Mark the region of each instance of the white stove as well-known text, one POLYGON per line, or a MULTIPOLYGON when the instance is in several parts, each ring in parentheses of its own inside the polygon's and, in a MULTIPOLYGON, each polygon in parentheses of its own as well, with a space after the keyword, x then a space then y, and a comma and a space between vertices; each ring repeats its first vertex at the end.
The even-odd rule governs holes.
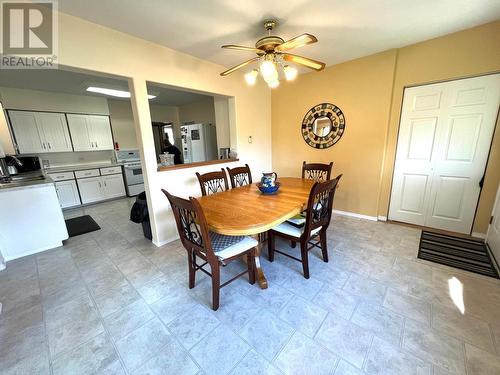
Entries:
POLYGON ((127 194, 129 196, 134 196, 144 191, 144 183, 141 164, 140 159, 139 150, 126 150, 116 151, 116 158, 118 163, 123 163, 124 174, 124 178, 127 194))

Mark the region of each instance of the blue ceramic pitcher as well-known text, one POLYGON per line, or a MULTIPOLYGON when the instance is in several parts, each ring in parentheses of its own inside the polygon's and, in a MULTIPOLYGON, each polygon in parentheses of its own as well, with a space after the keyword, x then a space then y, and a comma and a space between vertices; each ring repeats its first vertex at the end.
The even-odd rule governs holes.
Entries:
POLYGON ((261 183, 263 187, 274 187, 277 179, 278 178, 276 173, 274 172, 270 172, 268 173, 263 173, 263 175, 261 179, 261 183))

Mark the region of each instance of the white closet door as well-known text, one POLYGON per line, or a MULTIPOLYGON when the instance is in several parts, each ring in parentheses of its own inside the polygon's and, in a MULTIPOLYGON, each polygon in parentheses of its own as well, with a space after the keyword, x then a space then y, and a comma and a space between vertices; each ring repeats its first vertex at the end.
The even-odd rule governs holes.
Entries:
POLYGON ((35 153, 41 153, 49 151, 43 141, 43 137, 37 125, 36 116, 36 112, 22 111, 9 111, 9 116, 19 152, 20 154, 35 153))
POLYGON ((500 74, 453 81, 405 89, 401 119, 389 215, 389 219, 462 233, 470 233, 480 191, 479 183, 484 173, 490 147, 500 100, 500 74))
POLYGON ((489 227, 486 240, 497 262, 500 262, 500 185, 497 192, 496 200, 492 215, 492 220, 489 227))
POLYGON ((65 116, 63 113, 46 113, 40 112, 36 114, 36 119, 40 130, 44 137, 44 142, 48 152, 69 152, 73 151, 65 116))
POLYGON ((88 115, 71 114, 67 114, 68 124, 73 144, 74 151, 90 151, 94 150, 91 140, 90 126, 89 122, 88 115))
POLYGON ((87 117, 89 117, 89 121, 91 128, 92 139, 95 150, 113 150, 114 148, 109 118, 108 116, 91 115, 87 117))

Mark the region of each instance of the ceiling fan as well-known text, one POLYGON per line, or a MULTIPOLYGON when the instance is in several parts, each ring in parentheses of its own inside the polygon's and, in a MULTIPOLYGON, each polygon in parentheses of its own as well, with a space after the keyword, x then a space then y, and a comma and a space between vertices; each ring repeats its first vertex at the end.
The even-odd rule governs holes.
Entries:
MULTIPOLYGON (((270 87, 275 89, 279 84, 279 80, 278 67, 282 67, 286 80, 293 80, 297 75, 297 69, 291 66, 287 65, 287 62, 298 64, 317 71, 324 69, 325 63, 301 56, 289 53, 288 51, 308 44, 317 43, 317 38, 311 34, 305 33, 289 40, 285 41, 280 37, 271 35, 271 31, 276 27, 278 21, 272 20, 268 20, 263 24, 269 35, 260 39, 255 43, 255 47, 250 47, 235 45, 223 45, 222 48, 255 52, 258 55, 219 74, 222 76, 226 76, 254 62, 260 62, 260 72, 263 78, 270 87)), ((245 75, 246 82, 251 85, 255 84, 259 71, 258 69, 254 69, 245 75)))

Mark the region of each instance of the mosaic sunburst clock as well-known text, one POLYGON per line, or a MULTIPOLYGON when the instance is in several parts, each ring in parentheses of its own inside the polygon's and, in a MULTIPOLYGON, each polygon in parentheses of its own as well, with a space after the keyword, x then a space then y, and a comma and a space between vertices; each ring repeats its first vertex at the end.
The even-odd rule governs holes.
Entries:
POLYGON ((320 149, 329 148, 339 141, 343 134, 345 129, 345 118, 343 113, 340 108, 330 103, 321 103, 311 108, 306 114, 302 122, 301 131, 303 137, 305 141, 309 146, 320 149))

